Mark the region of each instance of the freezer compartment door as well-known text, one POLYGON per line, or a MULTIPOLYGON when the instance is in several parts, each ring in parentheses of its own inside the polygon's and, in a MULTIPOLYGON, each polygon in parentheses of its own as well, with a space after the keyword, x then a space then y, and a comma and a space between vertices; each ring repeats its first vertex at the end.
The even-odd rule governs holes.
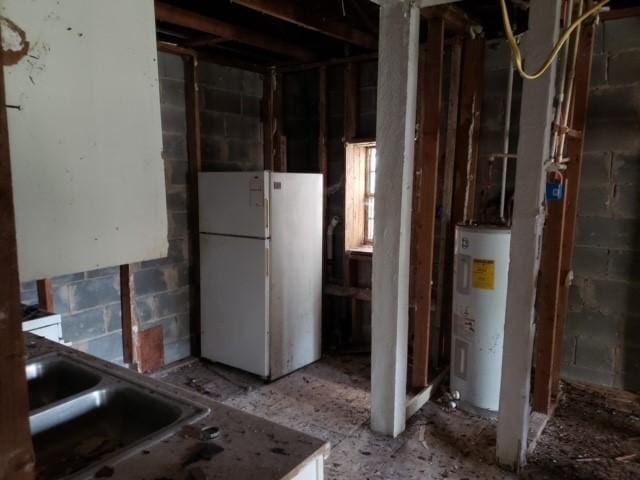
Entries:
POLYGON ((257 172, 199 172, 199 232, 206 233, 263 238, 269 238, 269 202, 268 198, 269 172, 261 171, 257 172))
POLYGON ((323 187, 322 174, 273 173, 271 180, 271 303, 270 307, 271 353, 271 380, 279 377, 319 359, 321 355, 322 246, 323 202, 323 187))
POLYGON ((269 376, 268 349, 269 342, 268 315, 269 281, 269 240, 200 234, 201 267, 201 352, 203 357, 265 377, 269 376))

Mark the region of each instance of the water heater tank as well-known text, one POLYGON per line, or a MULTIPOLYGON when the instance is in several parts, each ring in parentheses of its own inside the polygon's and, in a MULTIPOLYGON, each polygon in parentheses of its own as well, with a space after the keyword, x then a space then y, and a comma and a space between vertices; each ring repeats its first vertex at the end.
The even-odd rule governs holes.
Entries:
POLYGON ((452 320, 452 354, 450 376, 451 391, 460 393, 460 407, 481 414, 490 415, 498 410, 499 404, 503 345, 511 233, 509 229, 489 226, 460 226, 456 226, 452 320))

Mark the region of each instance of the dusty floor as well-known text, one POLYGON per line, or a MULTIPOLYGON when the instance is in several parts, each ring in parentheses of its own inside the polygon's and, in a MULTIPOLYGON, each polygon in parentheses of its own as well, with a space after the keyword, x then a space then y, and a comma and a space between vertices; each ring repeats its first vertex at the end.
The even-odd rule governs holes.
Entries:
MULTIPOLYGON (((270 384, 236 370, 203 361, 188 361, 154 375, 159 379, 189 388, 229 405, 329 441, 333 450, 326 463, 325 474, 327 479, 353 480, 358 479, 509 479, 517 477, 500 469, 493 462, 495 451, 495 426, 492 422, 457 411, 447 411, 440 404, 431 402, 409 420, 406 431, 399 438, 391 439, 371 432, 368 427, 370 398, 369 391, 369 355, 330 355, 312 365, 270 384)), ((614 458, 640 451, 640 434, 639 417, 626 417, 608 408, 600 408, 576 392, 570 391, 569 399, 561 405, 542 436, 530 464, 523 473, 524 478, 627 479, 640 479, 640 458, 625 462, 614 458)))

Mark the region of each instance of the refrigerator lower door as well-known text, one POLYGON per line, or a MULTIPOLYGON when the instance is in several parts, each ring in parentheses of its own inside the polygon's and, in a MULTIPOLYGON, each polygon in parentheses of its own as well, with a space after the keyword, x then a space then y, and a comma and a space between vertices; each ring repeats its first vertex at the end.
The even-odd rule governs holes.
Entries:
POLYGON ((322 249, 323 199, 323 186, 322 175, 313 174, 280 173, 272 172, 271 177, 271 286, 270 323, 271 380, 277 378, 319 359, 321 354, 322 249))
POLYGON ((265 377, 269 377, 269 330, 268 326, 269 284, 269 240, 204 234, 200 234, 201 273, 201 352, 203 357, 265 377))

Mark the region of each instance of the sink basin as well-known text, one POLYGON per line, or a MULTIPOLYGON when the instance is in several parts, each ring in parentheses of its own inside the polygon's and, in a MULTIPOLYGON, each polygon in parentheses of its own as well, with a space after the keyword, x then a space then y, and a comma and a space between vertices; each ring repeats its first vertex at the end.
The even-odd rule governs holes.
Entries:
POLYGON ((97 385, 101 379, 99 375, 58 357, 34 362, 27 365, 26 372, 28 383, 30 410, 35 410, 91 388, 97 385))
POLYGON ((171 395, 150 389, 146 384, 118 375, 116 371, 85 364, 61 355, 55 355, 50 358, 31 362, 27 366, 31 404, 30 424, 36 460, 36 477, 43 480, 93 478, 93 474, 102 466, 115 464, 120 460, 178 431, 184 424, 192 422, 208 414, 208 409, 171 395))

